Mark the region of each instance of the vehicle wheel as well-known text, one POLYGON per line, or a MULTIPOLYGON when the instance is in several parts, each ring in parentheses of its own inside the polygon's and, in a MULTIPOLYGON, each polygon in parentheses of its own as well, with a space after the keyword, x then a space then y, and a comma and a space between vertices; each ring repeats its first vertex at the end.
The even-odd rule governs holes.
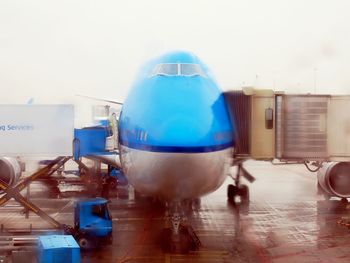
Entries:
POLYGON ((194 247, 194 243, 191 238, 186 227, 180 226, 179 232, 177 236, 173 236, 172 229, 168 228, 163 229, 162 242, 162 247, 164 252, 171 253, 177 253, 186 254, 190 252, 194 247))
POLYGON ((164 252, 168 253, 171 252, 171 238, 172 232, 170 228, 164 228, 162 231, 161 241, 161 245, 164 252))
POLYGON ((349 203, 348 202, 347 198, 341 198, 341 203, 345 205, 349 203))
POLYGON ((114 178, 109 178, 108 180, 108 184, 110 189, 115 190, 117 187, 117 180, 114 178))
POLYGON ((231 184, 229 184, 227 188, 227 197, 228 199, 233 201, 235 196, 236 196, 237 192, 237 190, 236 186, 235 186, 231 184))
POLYGON ((170 242, 170 252, 178 254, 178 253, 183 254, 188 254, 191 249, 191 241, 188 233, 185 228, 181 228, 178 235, 179 235, 175 240, 173 236, 170 242))
POLYGON ((241 186, 240 184, 239 190, 239 194, 241 197, 243 202, 245 201, 249 201, 249 189, 247 185, 242 184, 241 186))
POLYGON ((193 246, 193 243, 188 231, 189 230, 185 227, 181 227, 180 230, 180 253, 185 254, 189 253, 193 246))
POLYGON ((82 235, 77 237, 77 242, 81 249, 84 250, 89 249, 93 247, 93 245, 90 239, 85 236, 86 235, 82 235))

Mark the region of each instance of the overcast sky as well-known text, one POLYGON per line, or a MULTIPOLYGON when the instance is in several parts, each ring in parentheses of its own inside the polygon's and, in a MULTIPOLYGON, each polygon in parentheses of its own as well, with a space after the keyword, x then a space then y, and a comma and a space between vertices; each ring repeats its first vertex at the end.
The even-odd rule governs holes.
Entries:
POLYGON ((289 1, 277 0, 237 1, 209 0, 183 0, 111 1, 63 0, 58 1, 38 0, 27 1, 9 0, 0 0, 0 103, 26 103, 32 96, 35 103, 60 103, 73 101, 75 93, 113 100, 123 101, 141 63, 155 55, 174 49, 189 50, 198 55, 212 70, 224 90, 249 86, 254 86, 296 93, 314 92, 321 93, 350 93, 350 1, 293 0, 289 1))

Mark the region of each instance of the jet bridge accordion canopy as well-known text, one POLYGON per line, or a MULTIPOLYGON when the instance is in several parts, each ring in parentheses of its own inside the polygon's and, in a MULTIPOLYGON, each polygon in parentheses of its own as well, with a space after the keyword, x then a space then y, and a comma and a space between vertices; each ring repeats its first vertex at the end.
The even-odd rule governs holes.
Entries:
POLYGON ((231 122, 235 128, 234 134, 235 148, 235 154, 242 155, 242 156, 250 154, 250 147, 251 113, 251 96, 247 96, 241 91, 231 91, 229 92, 225 92, 224 96, 227 107, 231 122))

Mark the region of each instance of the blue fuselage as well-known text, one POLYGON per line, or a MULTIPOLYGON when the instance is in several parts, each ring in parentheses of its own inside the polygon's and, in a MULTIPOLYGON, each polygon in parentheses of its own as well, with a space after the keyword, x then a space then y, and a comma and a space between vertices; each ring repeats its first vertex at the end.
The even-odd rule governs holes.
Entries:
MULTIPOLYGON (((139 155, 148 153, 158 153, 151 158, 156 158, 162 153, 166 154, 167 160, 172 161, 171 153, 193 155, 197 154, 221 152, 233 147, 233 129, 227 111, 222 93, 206 67, 196 56, 186 52, 174 52, 165 55, 149 63, 145 66, 123 105, 122 111, 119 122, 119 141, 122 148, 122 164, 129 179, 139 190, 153 194, 160 194, 154 189, 147 191, 147 186, 135 181, 146 179, 134 173, 142 173, 147 174, 147 165, 139 155), (130 151, 137 151, 138 155, 130 154, 130 151), (143 165, 142 169, 138 169, 137 165, 143 165)), ((157 170, 151 169, 153 173, 164 172, 163 166, 157 170)), ((169 177, 169 171, 166 175, 158 175, 153 179, 158 181, 160 176, 169 177)), ((164 166, 164 163, 151 162, 150 165, 164 166)), ((191 166, 201 165, 197 161, 186 165, 191 166)), ((182 173, 190 173, 191 169, 188 169, 182 173)), ((207 164, 201 164, 204 168, 207 164)), ((183 180, 187 179, 184 174, 183 180)))

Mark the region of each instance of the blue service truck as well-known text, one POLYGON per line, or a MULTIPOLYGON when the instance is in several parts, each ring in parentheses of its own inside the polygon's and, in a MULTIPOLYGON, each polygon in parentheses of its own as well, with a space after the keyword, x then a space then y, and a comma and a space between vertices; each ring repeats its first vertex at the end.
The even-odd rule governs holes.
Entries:
POLYGON ((108 208, 107 204, 107 200, 102 198, 93 198, 81 200, 75 203, 74 218, 74 227, 72 230, 72 234, 82 249, 86 249, 108 245, 112 244, 112 220, 108 208))
POLYGON ((108 209, 107 200, 100 198, 91 198, 77 201, 74 208, 74 228, 68 226, 62 225, 67 235, 51 235, 39 236, 38 241, 38 263, 76 263, 80 262, 80 253, 79 249, 88 249, 108 245, 112 243, 112 221, 108 209))
POLYGON ((76 202, 74 208, 74 227, 65 225, 61 225, 66 235, 47 235, 39 237, 38 260, 39 263, 59 263, 80 262, 80 255, 79 248, 84 250, 94 248, 100 247, 104 245, 110 245, 112 242, 112 223, 107 204, 107 200, 100 198, 92 198, 88 199, 83 199, 76 202), (74 236, 75 242, 73 239, 74 236))
POLYGON ((113 239, 112 232, 112 219, 108 207, 108 200, 101 198, 87 198, 76 201, 74 205, 74 227, 66 224, 61 224, 40 209, 38 214, 55 226, 67 235, 72 235, 79 245, 80 249, 87 249, 98 248, 103 246, 112 244, 113 239))

